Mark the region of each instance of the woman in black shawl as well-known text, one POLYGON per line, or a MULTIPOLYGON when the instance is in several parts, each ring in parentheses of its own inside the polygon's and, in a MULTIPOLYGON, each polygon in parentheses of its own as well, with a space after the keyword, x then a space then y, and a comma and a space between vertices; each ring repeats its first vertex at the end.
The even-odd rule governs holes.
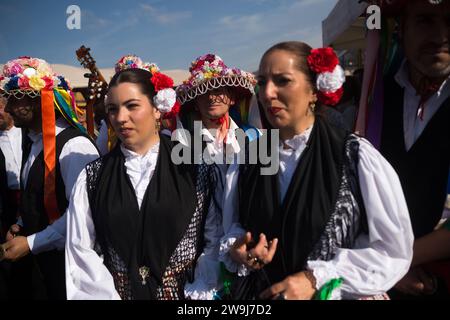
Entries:
POLYGON ((335 105, 341 96, 344 73, 332 48, 314 49, 300 41, 276 44, 263 55, 258 73, 259 95, 263 118, 269 135, 279 128, 279 169, 277 175, 261 175, 264 164, 246 165, 241 169, 239 184, 239 210, 241 226, 248 232, 237 240, 229 253, 242 267, 239 275, 248 275, 247 282, 236 281, 232 287, 239 298, 306 299, 358 299, 380 295, 392 287, 407 272, 411 259, 413 238, 407 209, 398 177, 392 168, 366 140, 329 124, 320 114, 320 104, 335 105))
POLYGON ((170 112, 176 103, 172 79, 158 72, 141 69, 126 69, 118 72, 111 81, 105 103, 109 120, 120 142, 108 154, 89 164, 79 177, 73 191, 68 212, 68 226, 66 252, 66 273, 67 293, 68 299, 154 299, 171 300, 184 298, 184 284, 193 272, 209 199, 209 183, 190 165, 176 165, 172 162, 171 155, 174 146, 169 137, 159 134, 159 120, 161 113, 170 112))

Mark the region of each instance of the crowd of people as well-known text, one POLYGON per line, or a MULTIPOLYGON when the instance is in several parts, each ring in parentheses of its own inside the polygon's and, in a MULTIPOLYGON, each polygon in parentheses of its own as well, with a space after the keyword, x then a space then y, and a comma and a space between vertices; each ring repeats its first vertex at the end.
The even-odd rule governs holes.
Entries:
MULTIPOLYGON (((153 63, 145 63, 135 55, 122 56, 115 65, 116 73, 110 81, 103 106, 105 115, 97 138, 92 138, 77 118, 73 91, 63 75, 56 75, 45 60, 23 56, 5 63, 0 81, 0 299, 234 300, 429 299, 450 298, 450 223, 442 219, 448 192, 450 157, 450 1, 413 0, 394 4, 389 13, 397 15, 404 62, 393 73, 385 75, 380 146, 378 150, 365 138, 353 132, 355 117, 343 117, 342 100, 346 75, 333 48, 314 48, 301 41, 278 42, 263 53, 256 75, 227 65, 217 54, 201 55, 189 65, 190 77, 178 86, 153 63)), ((356 101, 361 92, 353 92, 356 101)))

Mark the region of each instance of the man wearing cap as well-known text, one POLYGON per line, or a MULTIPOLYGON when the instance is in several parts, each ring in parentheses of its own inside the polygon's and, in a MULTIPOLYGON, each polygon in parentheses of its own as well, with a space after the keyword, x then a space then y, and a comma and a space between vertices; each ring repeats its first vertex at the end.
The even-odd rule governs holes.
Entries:
MULTIPOLYGON (((383 118, 380 151, 392 165, 399 175, 407 202, 415 237, 418 239, 432 232, 442 216, 445 201, 450 159, 450 127, 448 122, 450 118, 450 22, 450 0, 424 0, 402 1, 391 1, 383 7, 384 13, 399 16, 400 38, 405 59, 393 77, 385 77, 383 118)), ((396 288, 407 295, 416 295, 431 294, 437 287, 431 276, 419 267, 409 269, 411 271, 397 284, 396 288)))
POLYGON ((66 229, 66 221, 64 213, 67 207, 72 188, 79 174, 86 164, 98 158, 98 151, 86 134, 84 129, 78 121, 74 112, 75 106, 73 96, 66 80, 61 76, 56 76, 44 60, 28 57, 21 57, 5 64, 0 81, 1 87, 8 98, 6 110, 13 118, 16 126, 27 129, 30 142, 24 149, 21 174, 21 194, 19 206, 20 217, 18 222, 9 229, 6 242, 3 246, 5 250, 5 259, 16 261, 31 252, 45 285, 48 299, 64 299, 66 295, 65 288, 64 249, 66 229))

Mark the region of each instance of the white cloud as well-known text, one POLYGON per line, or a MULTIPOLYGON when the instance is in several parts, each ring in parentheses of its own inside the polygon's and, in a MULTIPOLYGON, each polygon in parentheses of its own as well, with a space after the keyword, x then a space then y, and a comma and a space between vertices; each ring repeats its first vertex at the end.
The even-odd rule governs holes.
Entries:
POLYGON ((178 11, 172 12, 161 9, 158 8, 149 4, 140 4, 140 8, 141 8, 143 13, 149 17, 155 20, 161 24, 173 24, 192 17, 192 12, 188 11, 178 11))
POLYGON ((111 26, 113 22, 103 17, 98 17, 95 13, 91 11, 86 9, 82 9, 81 12, 81 18, 82 28, 90 31, 93 30, 103 29, 111 26))
POLYGON ((326 2, 330 2, 330 0, 297 0, 293 5, 293 7, 302 7, 315 6, 326 2))
POLYGON ((265 27, 263 19, 263 15, 259 14, 252 14, 254 15, 238 16, 228 16, 222 17, 219 21, 219 27, 225 28, 229 30, 237 30, 240 32, 249 33, 247 32, 254 33, 260 33, 265 27))
POLYGON ((202 35, 204 39, 210 39, 210 46, 226 59, 230 61, 238 61, 241 66, 253 71, 258 67, 259 59, 264 51, 277 42, 293 40, 302 41, 307 43, 314 47, 318 47, 322 45, 322 36, 321 23, 336 2, 336 0, 299 0, 293 3, 291 2, 281 2, 273 5, 273 8, 268 11, 262 11, 247 15, 227 15, 219 19, 215 27, 205 31, 202 35), (322 16, 317 13, 324 9, 329 11, 324 11, 322 16), (315 17, 316 20, 310 17, 315 17))

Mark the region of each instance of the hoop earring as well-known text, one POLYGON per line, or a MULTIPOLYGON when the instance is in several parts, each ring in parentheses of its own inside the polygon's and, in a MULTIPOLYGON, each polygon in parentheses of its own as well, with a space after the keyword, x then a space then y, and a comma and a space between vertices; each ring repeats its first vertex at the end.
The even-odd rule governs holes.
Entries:
POLYGON ((316 106, 317 105, 313 102, 312 101, 309 105, 309 108, 312 113, 314 113, 316 106))
POLYGON ((157 119, 155 123, 155 128, 157 134, 160 130, 161 126, 161 120, 159 119, 157 119))

